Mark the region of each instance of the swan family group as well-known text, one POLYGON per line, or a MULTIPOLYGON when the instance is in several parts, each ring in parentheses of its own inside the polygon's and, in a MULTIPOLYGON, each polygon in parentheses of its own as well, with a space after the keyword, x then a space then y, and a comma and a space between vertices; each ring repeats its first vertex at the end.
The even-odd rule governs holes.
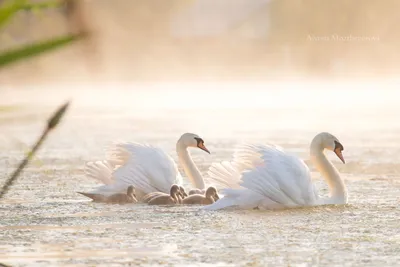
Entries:
POLYGON ((338 139, 330 133, 323 132, 316 135, 310 143, 310 158, 316 168, 325 179, 329 188, 330 196, 325 198, 319 196, 312 182, 310 171, 304 161, 273 144, 247 144, 239 145, 235 150, 232 160, 212 164, 206 177, 202 176, 192 159, 188 149, 197 148, 209 153, 202 138, 195 134, 189 133, 183 134, 177 142, 176 149, 180 163, 193 188, 186 193, 182 185, 182 177, 174 160, 160 148, 146 144, 132 143, 117 143, 108 150, 105 160, 86 163, 85 176, 95 179, 103 184, 88 193, 78 192, 83 195, 90 198, 95 202, 124 204, 129 203, 147 203, 151 205, 164 205, 193 204, 204 205, 201 209, 210 210, 215 210, 231 207, 243 209, 277 209, 330 204, 347 204, 347 189, 337 170, 324 154, 325 150, 333 151, 344 164, 345 162, 342 152, 344 148, 338 139), (224 197, 219 197, 217 188, 224 197))

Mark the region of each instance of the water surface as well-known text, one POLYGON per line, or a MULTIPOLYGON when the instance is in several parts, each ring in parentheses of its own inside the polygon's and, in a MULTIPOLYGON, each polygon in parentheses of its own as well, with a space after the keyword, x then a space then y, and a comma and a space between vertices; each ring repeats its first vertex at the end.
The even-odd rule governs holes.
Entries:
MULTIPOLYGON (((279 100, 281 104, 261 106, 262 100, 254 107, 247 105, 218 106, 218 100, 211 101, 213 105, 202 108, 200 104, 160 107, 150 101, 155 94, 147 93, 148 105, 131 105, 121 91, 110 93, 97 105, 89 105, 84 101, 76 101, 60 128, 56 130, 4 199, 0 203, 0 261, 15 266, 116 266, 131 265, 154 266, 158 265, 185 266, 400 266, 399 200, 400 142, 400 122, 392 91, 383 96, 373 91, 370 95, 371 100, 336 103, 335 90, 322 94, 306 90, 307 97, 315 96, 314 106, 301 99, 302 94, 296 94, 298 105, 285 105, 285 97, 276 93, 253 92, 273 103, 279 100), (113 205, 93 204, 74 192, 89 190, 98 184, 84 177, 83 170, 84 161, 103 159, 105 147, 115 140, 126 140, 151 143, 161 147, 176 159, 175 142, 183 132, 195 132, 201 136, 212 153, 208 154, 192 149, 194 160, 205 175, 212 161, 229 160, 236 144, 240 142, 275 142, 308 162, 308 144, 319 131, 328 131, 336 135, 344 145, 347 164, 343 165, 330 152, 329 156, 342 174, 349 189, 349 204, 345 206, 331 206, 281 211, 231 211, 205 212, 196 207, 157 207, 142 205, 113 205), (315 104, 319 98, 322 104, 315 104)), ((24 93, 20 100, 25 103, 23 108, 0 114, 0 164, 1 180, 13 171, 43 127, 43 122, 50 112, 50 108, 31 100, 24 93)), ((206 101, 214 95, 221 103, 230 100, 229 90, 213 94, 193 95, 193 101, 206 101)), ((325 183, 309 164, 318 189, 322 195, 328 194, 325 183)), ((356 99, 362 99, 363 93, 352 91, 349 95, 356 99)))

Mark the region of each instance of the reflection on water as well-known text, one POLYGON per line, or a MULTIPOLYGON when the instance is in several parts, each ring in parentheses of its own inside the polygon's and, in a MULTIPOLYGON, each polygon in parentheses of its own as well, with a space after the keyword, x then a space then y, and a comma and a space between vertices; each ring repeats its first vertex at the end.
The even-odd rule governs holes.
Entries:
MULTIPOLYGON (((332 88, 323 92, 311 90, 295 92, 261 91, 261 86, 252 90, 209 90, 200 94, 195 87, 192 94, 182 90, 160 95, 159 88, 150 91, 128 92, 123 89, 92 95, 93 102, 85 104, 90 92, 77 99, 63 125, 55 131, 0 205, 0 261, 23 266, 57 265, 88 266, 136 264, 160 265, 169 264, 186 266, 190 263, 227 266, 248 264, 254 266, 299 264, 304 263, 324 266, 349 264, 353 266, 397 266, 400 262, 398 224, 400 217, 399 201, 400 137, 396 91, 348 91, 332 88), (350 205, 343 207, 324 207, 276 212, 242 211, 202 212, 196 207, 153 207, 142 205, 107 205, 90 203, 74 192, 90 190, 96 183, 84 177, 82 170, 84 161, 104 158, 104 147, 114 140, 128 140, 151 143, 162 147, 176 159, 175 142, 183 132, 196 132, 203 138, 212 155, 196 150, 192 151, 194 159, 204 174, 212 161, 229 160, 236 144, 240 142, 274 142, 295 153, 308 162, 308 146, 314 135, 321 131, 328 131, 335 134, 344 145, 345 165, 339 163, 330 152, 329 156, 344 176, 350 195, 350 205)), ((41 130, 50 110, 43 105, 32 109, 30 104, 9 113, 0 113, 0 153, 1 177, 6 177, 11 172, 41 130)), ((317 172, 312 173, 321 194, 326 194, 328 190, 317 172)), ((41 90, 20 95, 20 103, 32 102, 33 94, 41 94, 41 90)), ((8 92, 16 99, 18 92, 8 92)), ((59 100, 68 94, 60 92, 59 100)))

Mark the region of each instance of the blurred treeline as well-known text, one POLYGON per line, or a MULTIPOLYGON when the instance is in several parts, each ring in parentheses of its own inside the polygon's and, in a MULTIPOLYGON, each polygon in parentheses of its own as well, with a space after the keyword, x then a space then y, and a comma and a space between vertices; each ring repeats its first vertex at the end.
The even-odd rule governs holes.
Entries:
MULTIPOLYGON (((400 32, 396 29, 400 21, 400 0, 274 0, 250 14, 246 18, 218 36, 200 37, 177 37, 171 35, 171 20, 193 4, 196 0, 86 0, 86 17, 95 33, 91 44, 78 44, 59 52, 20 64, 0 73, 0 83, 11 82, 71 81, 89 79, 119 81, 146 81, 199 79, 204 80, 257 79, 270 79, 278 76, 363 77, 395 75, 399 68, 400 56, 398 46, 400 42, 400 32), (357 41, 311 40, 309 36, 318 37, 331 37, 331 35, 376 38, 372 41, 357 41), (246 32, 251 31, 261 23, 269 24, 267 34, 250 37, 246 32)), ((66 30, 66 24, 61 9, 42 12, 21 12, 0 35, 0 51, 16 44, 51 36, 66 30)), ((205 19, 208 13, 203 13, 205 19)))

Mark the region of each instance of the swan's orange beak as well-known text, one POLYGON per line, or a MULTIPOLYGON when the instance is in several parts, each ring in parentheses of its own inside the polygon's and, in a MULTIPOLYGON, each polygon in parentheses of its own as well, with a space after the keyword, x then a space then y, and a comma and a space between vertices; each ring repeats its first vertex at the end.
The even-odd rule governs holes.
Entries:
POLYGON ((341 161, 345 164, 345 162, 344 158, 342 154, 342 150, 340 148, 336 148, 334 151, 335 153, 341 161))
POLYGON ((210 151, 205 147, 204 143, 199 143, 198 146, 199 148, 205 151, 210 154, 210 151))

